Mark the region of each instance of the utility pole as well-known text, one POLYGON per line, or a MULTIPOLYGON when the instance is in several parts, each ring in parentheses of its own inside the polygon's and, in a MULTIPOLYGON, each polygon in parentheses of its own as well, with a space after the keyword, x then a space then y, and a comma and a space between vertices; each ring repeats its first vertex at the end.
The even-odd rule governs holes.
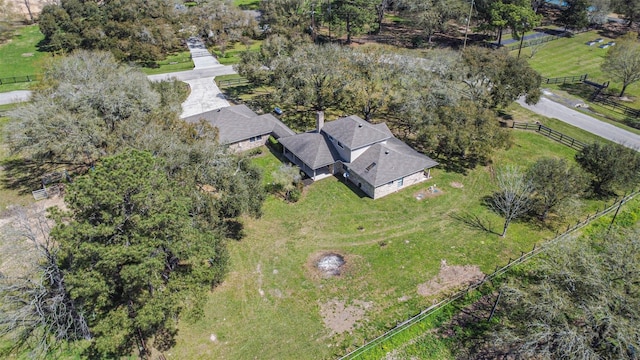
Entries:
POLYGON ((466 47, 467 39, 468 35, 468 31, 470 23, 471 15, 472 17, 472 12, 474 4, 474 0, 472 0, 471 3, 468 18, 467 16, 467 21, 465 29, 464 39, 463 48, 464 50, 466 47))

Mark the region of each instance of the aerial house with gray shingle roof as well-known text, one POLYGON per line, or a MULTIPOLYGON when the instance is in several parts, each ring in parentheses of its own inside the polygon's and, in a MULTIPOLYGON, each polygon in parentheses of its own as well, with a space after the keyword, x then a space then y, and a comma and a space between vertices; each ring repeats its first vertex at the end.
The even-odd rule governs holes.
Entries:
POLYGON ((237 105, 210 111, 185 118, 185 122, 196 123, 200 121, 205 121, 218 129, 218 139, 220 143, 229 146, 230 150, 235 152, 239 152, 248 150, 265 145, 266 142, 270 135, 276 138, 284 137, 295 135, 295 133, 271 114, 258 115, 245 105, 237 105))
POLYGON ((336 174, 340 174, 358 187, 369 196, 376 199, 430 178, 430 169, 438 164, 434 160, 416 151, 395 137, 384 123, 372 124, 354 115, 324 123, 324 113, 318 112, 316 131, 279 138, 285 156, 304 171, 314 181, 336 174))

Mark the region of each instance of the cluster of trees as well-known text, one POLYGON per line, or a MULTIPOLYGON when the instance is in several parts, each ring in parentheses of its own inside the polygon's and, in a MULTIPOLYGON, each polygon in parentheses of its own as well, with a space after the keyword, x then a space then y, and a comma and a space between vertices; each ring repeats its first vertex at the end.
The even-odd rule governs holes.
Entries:
POLYGON ((433 50, 424 58, 390 54, 382 48, 372 47, 357 49, 335 45, 317 45, 306 43, 300 38, 288 40, 281 36, 271 36, 265 42, 261 52, 245 52, 235 70, 257 85, 268 85, 274 88, 268 107, 278 105, 289 113, 284 119, 290 121, 298 115, 302 120, 289 125, 304 130, 311 127, 314 111, 332 110, 347 114, 356 114, 371 122, 381 115, 394 123, 397 129, 431 155, 473 164, 487 159, 491 149, 507 145, 508 138, 495 121, 492 110, 505 106, 521 96, 526 96, 528 102, 535 103, 539 97, 540 76, 523 60, 513 58, 505 52, 473 47, 469 47, 461 53, 444 50, 433 50))
POLYGON ((34 93, 32 102, 10 113, 12 120, 6 129, 11 151, 45 168, 63 165, 77 175, 67 189, 65 200, 68 210, 50 213, 55 223, 49 241, 38 246, 43 255, 39 273, 20 278, 5 277, 0 285, 0 334, 15 335, 15 345, 39 344, 42 352, 61 342, 82 342, 88 357, 112 358, 135 353, 144 358, 150 355, 152 348, 162 350, 171 346, 180 314, 198 315, 207 291, 221 281, 226 269, 225 238, 237 236, 237 218, 244 214, 258 216, 265 195, 259 170, 217 144, 217 131, 206 123, 186 124, 178 118, 184 90, 179 82, 151 83, 138 71, 118 63, 110 53, 81 51, 55 61, 45 72, 42 87, 34 93))
POLYGON ((496 312, 497 320, 477 326, 472 337, 461 337, 466 345, 457 349, 459 358, 472 359, 500 358, 579 359, 637 359, 640 348, 640 231, 634 221, 632 228, 618 228, 611 232, 603 230, 582 238, 570 238, 550 248, 530 265, 519 270, 516 276, 511 276, 500 289, 501 294, 496 312))
POLYGON ((188 8, 178 2, 162 0, 144 1, 140 0, 128 1, 113 0, 101 2, 72 0, 64 0, 59 3, 48 4, 43 8, 39 21, 40 28, 45 37, 45 49, 55 52, 70 52, 75 49, 110 50, 118 60, 148 63, 162 59, 168 54, 182 49, 183 39, 190 35, 200 35, 210 43, 220 46, 255 35, 256 21, 227 0, 214 0, 203 2, 193 7, 188 8))
POLYGON ((505 218, 503 229, 501 236, 505 236, 510 223, 515 219, 527 215, 534 215, 544 222, 552 212, 562 216, 563 210, 568 209, 571 200, 582 195, 601 197, 609 197, 615 195, 617 191, 633 191, 640 180, 640 155, 634 150, 620 145, 594 143, 584 147, 576 156, 576 161, 579 167, 569 164, 565 159, 541 158, 524 172, 515 167, 509 167, 499 170, 496 175, 498 191, 494 193, 489 203, 493 210, 505 218))

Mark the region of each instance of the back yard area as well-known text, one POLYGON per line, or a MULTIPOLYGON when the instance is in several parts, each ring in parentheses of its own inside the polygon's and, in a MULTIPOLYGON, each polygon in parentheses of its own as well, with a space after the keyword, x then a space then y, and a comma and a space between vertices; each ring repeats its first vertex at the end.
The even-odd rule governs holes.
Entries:
MULTIPOLYGON (((203 316, 196 321, 183 321, 176 345, 167 355, 173 358, 204 358, 249 359, 256 357, 286 359, 313 358, 334 358, 378 335, 391 326, 426 307, 459 285, 491 271, 498 265, 552 236, 555 230, 535 223, 513 223, 506 238, 469 228, 454 218, 458 214, 469 212, 486 218, 497 232, 502 220, 482 205, 484 198, 493 192, 492 175, 495 168, 510 164, 526 166, 542 156, 558 156, 573 159, 574 151, 536 133, 514 130, 515 143, 509 150, 496 152, 492 165, 478 167, 466 175, 438 170, 432 171, 433 180, 375 201, 366 197, 336 178, 322 180, 306 188, 300 201, 292 205, 270 196, 266 202, 262 219, 244 219, 246 238, 229 244, 231 267, 226 280, 210 294, 203 316), (323 276, 316 268, 317 261, 325 254, 339 254, 345 262, 338 276, 323 276), (416 195, 435 185, 440 191, 417 200, 416 195)), ((271 152, 264 150, 265 154, 254 159, 268 174, 281 164, 271 152)), ((577 210, 592 211, 599 203, 586 201, 577 210)), ((591 135, 572 130, 585 140, 594 140, 591 135)), ((530 114, 514 113, 520 119, 530 114)))

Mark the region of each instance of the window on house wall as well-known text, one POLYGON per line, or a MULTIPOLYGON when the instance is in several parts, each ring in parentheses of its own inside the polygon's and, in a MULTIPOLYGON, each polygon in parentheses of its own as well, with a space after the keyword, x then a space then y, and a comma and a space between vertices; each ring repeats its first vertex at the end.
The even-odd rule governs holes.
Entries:
POLYGON ((344 148, 344 147, 338 140, 337 144, 340 148, 344 148))
POLYGON ((403 185, 403 178, 402 178, 398 180, 397 181, 397 185, 398 187, 402 187, 403 185))
POLYGON ((257 141, 258 140, 261 140, 262 139, 262 135, 259 135, 255 137, 257 141))
POLYGON ((248 140, 251 142, 255 142, 256 141, 256 137, 252 137, 248 140))

